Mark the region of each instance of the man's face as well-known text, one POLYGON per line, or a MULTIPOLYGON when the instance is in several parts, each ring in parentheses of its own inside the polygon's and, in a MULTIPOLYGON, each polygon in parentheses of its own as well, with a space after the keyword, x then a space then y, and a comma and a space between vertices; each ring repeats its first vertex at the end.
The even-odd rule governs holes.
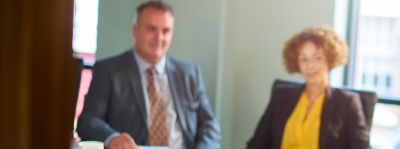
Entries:
POLYGON ((165 55, 169 48, 172 39, 173 31, 174 19, 173 15, 169 12, 165 12, 161 10, 156 9, 152 7, 146 7, 142 12, 137 23, 132 24, 132 35, 135 40, 134 49, 139 56, 145 60, 150 63, 156 63, 165 55))

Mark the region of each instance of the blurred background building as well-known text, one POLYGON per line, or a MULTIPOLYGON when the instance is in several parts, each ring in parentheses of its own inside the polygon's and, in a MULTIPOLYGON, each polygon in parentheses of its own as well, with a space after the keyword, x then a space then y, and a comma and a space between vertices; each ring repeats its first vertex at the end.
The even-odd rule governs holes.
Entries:
MULTIPOLYGON (((376 91, 381 99, 399 99, 400 93, 400 8, 399 10, 400 0, 360 0, 358 26, 356 56, 355 54, 354 84, 354 88, 376 91)), ((371 146, 378 148, 400 148, 400 108, 398 105, 390 104, 378 103, 375 110, 371 135, 371 146)))
POLYGON ((361 0, 360 7, 359 18, 357 47, 355 76, 354 83, 355 88, 370 90, 374 90, 379 94, 383 96, 400 96, 400 19, 400 0, 386 0, 382 1, 374 0, 361 0))

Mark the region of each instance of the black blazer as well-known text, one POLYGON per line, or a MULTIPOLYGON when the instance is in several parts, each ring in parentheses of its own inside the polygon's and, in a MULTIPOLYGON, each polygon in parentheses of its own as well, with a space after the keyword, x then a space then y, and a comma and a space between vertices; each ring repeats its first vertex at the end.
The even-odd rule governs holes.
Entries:
MULTIPOLYGON (((96 62, 93 68, 93 75, 89 90, 86 96, 83 110, 78 121, 77 131, 82 140, 93 140, 104 141, 110 135, 117 132, 126 132, 131 135, 138 145, 149 145, 149 136, 144 96, 139 70, 133 55, 133 50, 131 49, 120 55, 96 62)), ((202 148, 212 149, 216 148, 220 148, 220 130, 219 125, 212 112, 205 90, 200 70, 197 64, 190 62, 182 61, 167 57, 166 60, 166 69, 173 99, 178 121, 182 130, 184 143, 187 149, 202 148)))
MULTIPOLYGON (((370 148, 369 143, 369 131, 365 119, 359 95, 357 93, 329 87, 326 90, 325 98, 321 115, 321 121, 319 139, 319 149, 366 149, 370 148)), ((262 117, 256 130, 254 135, 248 143, 247 146, 248 149, 280 149, 285 125, 287 120, 290 116, 296 105, 305 86, 304 84, 279 84, 273 91, 270 102, 266 111, 262 117)))

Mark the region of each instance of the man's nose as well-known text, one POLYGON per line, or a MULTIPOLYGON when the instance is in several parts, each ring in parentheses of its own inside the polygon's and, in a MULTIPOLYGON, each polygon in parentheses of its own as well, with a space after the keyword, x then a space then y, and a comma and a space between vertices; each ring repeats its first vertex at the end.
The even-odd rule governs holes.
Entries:
POLYGON ((164 36, 162 31, 157 31, 155 37, 156 41, 162 41, 164 36))

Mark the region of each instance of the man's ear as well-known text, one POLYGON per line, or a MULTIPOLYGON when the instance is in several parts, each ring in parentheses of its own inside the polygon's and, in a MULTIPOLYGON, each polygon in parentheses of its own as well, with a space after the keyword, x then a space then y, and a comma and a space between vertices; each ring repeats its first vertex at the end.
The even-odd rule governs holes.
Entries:
POLYGON ((136 36, 137 32, 137 28, 138 26, 136 22, 132 24, 131 31, 131 35, 134 39, 136 36))

